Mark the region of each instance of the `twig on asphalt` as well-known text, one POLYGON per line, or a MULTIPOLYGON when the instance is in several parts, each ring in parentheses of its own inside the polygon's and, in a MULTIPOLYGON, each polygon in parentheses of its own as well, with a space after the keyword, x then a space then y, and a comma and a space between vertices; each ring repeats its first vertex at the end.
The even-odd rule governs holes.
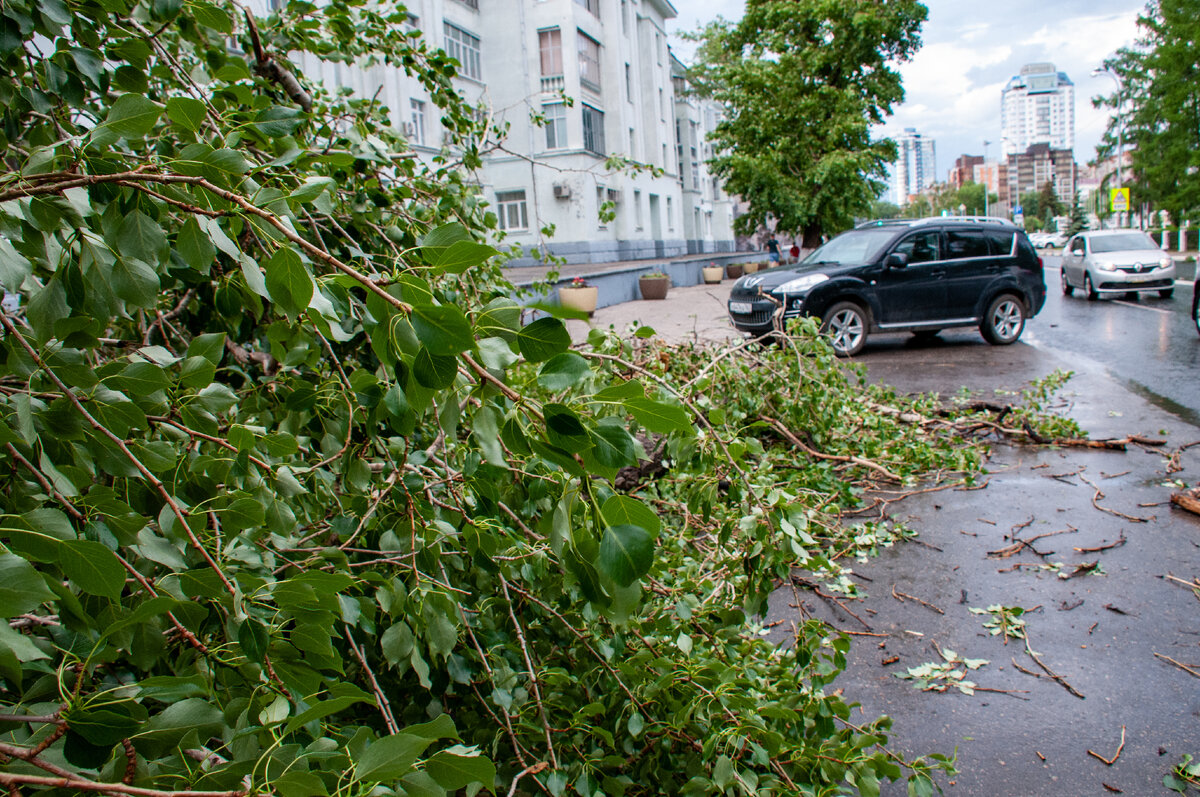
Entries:
POLYGON ((902 602, 906 600, 913 600, 941 615, 945 614, 944 610, 921 599, 896 590, 893 584, 892 591, 893 597, 902 602))
POLYGON ((1125 744, 1126 727, 1122 724, 1121 733, 1121 738, 1120 743, 1116 752, 1111 759, 1106 758, 1096 753, 1092 750, 1088 748, 1087 753, 1110 766, 1114 765, 1120 756, 1125 744))
MULTIPOLYGON (((1129 515, 1113 509, 1100 505, 1099 500, 1106 497, 1102 490, 1093 482, 1092 482, 1080 473, 1079 476, 1080 480, 1092 487, 1095 491, 1091 501, 1093 506, 1099 510, 1122 518, 1131 522, 1146 523, 1153 519, 1153 515, 1149 518, 1129 515)), ((1200 512, 1200 501, 1197 501, 1197 511, 1200 512)))
POLYGON ((1154 655, 1158 658, 1162 659, 1170 663, 1196 677, 1200 679, 1200 672, 1177 661, 1170 657, 1155 652, 1154 655))
POLYGON ((1125 544, 1127 539, 1122 531, 1118 539, 1111 543, 1107 543, 1094 547, 1074 547, 1074 551, 1081 553, 1097 553, 1119 547, 1125 544))
POLYGON ((1081 693, 1072 686, 1061 676, 1048 667, 1032 649, 1027 635, 1025 641, 1026 651, 1030 656, 1047 675, 1065 688, 1073 695, 1081 699, 1086 699, 1084 694, 1081 693))

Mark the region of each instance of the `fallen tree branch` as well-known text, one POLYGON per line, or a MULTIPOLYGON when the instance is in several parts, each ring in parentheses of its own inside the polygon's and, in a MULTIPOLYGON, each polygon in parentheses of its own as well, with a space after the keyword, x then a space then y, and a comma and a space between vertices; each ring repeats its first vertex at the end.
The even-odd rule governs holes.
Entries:
POLYGON ((888 479, 898 482, 903 482, 900 477, 878 463, 855 456, 848 456, 828 454, 814 450, 803 442, 778 420, 760 415, 760 419, 770 425, 791 443, 809 455, 817 459, 855 464, 876 471, 888 479))
POLYGON ((1074 547, 1073 550, 1080 553, 1096 553, 1101 552, 1119 547, 1125 544, 1127 539, 1122 531, 1118 539, 1111 543, 1107 543, 1092 547, 1074 547))
POLYGON ((1099 500, 1106 497, 1104 492, 1093 482, 1089 480, 1079 472, 1078 478, 1093 488, 1095 492, 1091 500, 1093 506, 1099 510, 1132 522, 1141 523, 1148 523, 1153 517, 1148 518, 1129 515, 1113 509, 1100 505, 1099 500))
POLYGON ((1200 672, 1177 661, 1170 657, 1154 652, 1155 657, 1162 659, 1198 678, 1200 678, 1200 672))
POLYGON ((1049 668, 1032 649, 1027 635, 1025 642, 1026 651, 1030 656, 1047 675, 1065 688, 1073 695, 1081 699, 1086 699, 1085 695, 1081 693, 1072 686, 1062 677, 1049 668))
POLYGON ((1181 492, 1173 493, 1170 499, 1171 503, 1185 510, 1194 514, 1200 515, 1200 492, 1194 488, 1192 490, 1181 492))
POLYGON ((944 610, 921 599, 896 590, 893 584, 892 591, 893 597, 902 602, 906 600, 912 600, 932 610, 941 615, 945 614, 944 610))

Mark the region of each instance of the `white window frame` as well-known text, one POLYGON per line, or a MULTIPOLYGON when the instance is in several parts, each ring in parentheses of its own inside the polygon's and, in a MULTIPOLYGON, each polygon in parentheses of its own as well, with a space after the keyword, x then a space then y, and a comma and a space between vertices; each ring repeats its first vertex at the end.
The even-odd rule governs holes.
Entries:
POLYGON ((529 230, 527 198, 525 189, 515 189, 513 190, 496 192, 496 206, 499 228, 506 232, 523 232, 529 230))
POLYGON ((412 138, 415 143, 422 145, 426 145, 426 127, 425 102, 414 98, 410 98, 410 118, 412 126, 413 134, 412 138))
POLYGON ((568 147, 567 128, 567 115, 565 103, 544 103, 542 109, 545 120, 546 150, 564 149, 568 147))
POLYGON ((607 155, 605 143, 604 126, 604 112, 583 102, 581 115, 583 122, 584 137, 583 142, 584 149, 603 158, 607 155))
POLYGON ((538 31, 539 43, 539 66, 542 77, 558 77, 563 75, 563 60, 561 36, 561 28, 544 28, 538 31))
POLYGON ((598 92, 601 90, 601 46, 599 42, 581 30, 577 30, 577 44, 579 67, 579 76, 581 84, 598 92))
POLYGON ((445 52, 460 63, 459 75, 478 81, 482 80, 481 38, 463 28, 448 21, 444 20, 445 52))

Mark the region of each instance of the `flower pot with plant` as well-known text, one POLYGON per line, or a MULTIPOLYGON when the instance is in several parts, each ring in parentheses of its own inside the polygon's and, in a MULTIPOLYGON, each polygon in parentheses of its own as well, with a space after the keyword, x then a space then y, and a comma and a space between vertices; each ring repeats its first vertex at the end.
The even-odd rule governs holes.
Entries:
POLYGON ((596 310, 598 299, 598 288, 590 284, 582 277, 576 277, 569 284, 560 286, 558 290, 560 304, 564 307, 590 314, 596 310))
POLYGON ((744 272, 744 266, 740 263, 731 263, 726 265, 726 275, 731 279, 736 279, 742 276, 744 272))
POLYGON ((756 273, 759 269, 759 263, 755 262, 748 262, 743 264, 744 268, 744 273, 749 274, 756 273))
POLYGON ((642 298, 648 300, 661 300, 666 298, 671 284, 671 279, 667 274, 661 271, 655 271, 639 276, 639 288, 642 298))
POLYGON ((702 267, 703 282, 707 284, 716 284, 722 281, 724 268, 714 263, 709 266, 702 267))

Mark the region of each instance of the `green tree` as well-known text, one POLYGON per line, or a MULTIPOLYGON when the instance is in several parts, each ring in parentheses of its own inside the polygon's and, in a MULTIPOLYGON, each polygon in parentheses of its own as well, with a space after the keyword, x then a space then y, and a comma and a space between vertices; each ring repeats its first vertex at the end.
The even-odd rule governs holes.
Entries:
POLYGON ((1040 229, 1044 226, 1042 221, 1043 215, 1042 211, 1043 209, 1041 193, 1037 191, 1028 191, 1021 194, 1019 200, 1023 215, 1026 221, 1027 228, 1032 229, 1040 229), (1036 226, 1032 225, 1036 220, 1036 226))
POLYGON ((743 18, 735 24, 719 19, 699 33, 698 63, 690 75, 699 93, 722 102, 728 113, 711 134, 715 153, 710 165, 731 192, 746 201, 746 211, 736 222, 744 235, 766 225, 769 215, 778 220, 780 228, 802 231, 805 247, 816 247, 824 233, 838 232, 869 211, 872 202, 883 192, 887 164, 897 157, 894 141, 871 138, 871 127, 881 124, 904 95, 896 65, 910 58, 919 46, 919 31, 928 9, 915 0, 882 3, 866 0, 748 0, 743 18))
POLYGON ((1123 128, 1124 147, 1133 160, 1124 177, 1131 188, 1133 203, 1147 202, 1169 211, 1174 218, 1189 218, 1200 206, 1200 17, 1195 0, 1153 0, 1137 18, 1141 35, 1134 46, 1122 49, 1104 65, 1119 76, 1123 89, 1094 103, 1115 110, 1097 154, 1101 159, 1115 155, 1118 129, 1123 128))
MULTIPOLYGON (((1047 180, 1041 187, 1037 194, 1038 199, 1037 206, 1039 211, 1038 215, 1045 228, 1053 227, 1053 221, 1056 216, 1062 215, 1064 208, 1063 204, 1057 195, 1054 185, 1051 180, 1047 180)), ((1029 215, 1028 210, 1025 215, 1029 215)))
POLYGON ((897 205, 891 202, 883 200, 877 200, 872 203, 868 218, 875 219, 889 219, 901 217, 902 209, 897 205))
POLYGON ((1069 237, 1089 228, 1088 216, 1083 204, 1081 195, 1077 194, 1070 210, 1070 220, 1066 233, 1069 237))

